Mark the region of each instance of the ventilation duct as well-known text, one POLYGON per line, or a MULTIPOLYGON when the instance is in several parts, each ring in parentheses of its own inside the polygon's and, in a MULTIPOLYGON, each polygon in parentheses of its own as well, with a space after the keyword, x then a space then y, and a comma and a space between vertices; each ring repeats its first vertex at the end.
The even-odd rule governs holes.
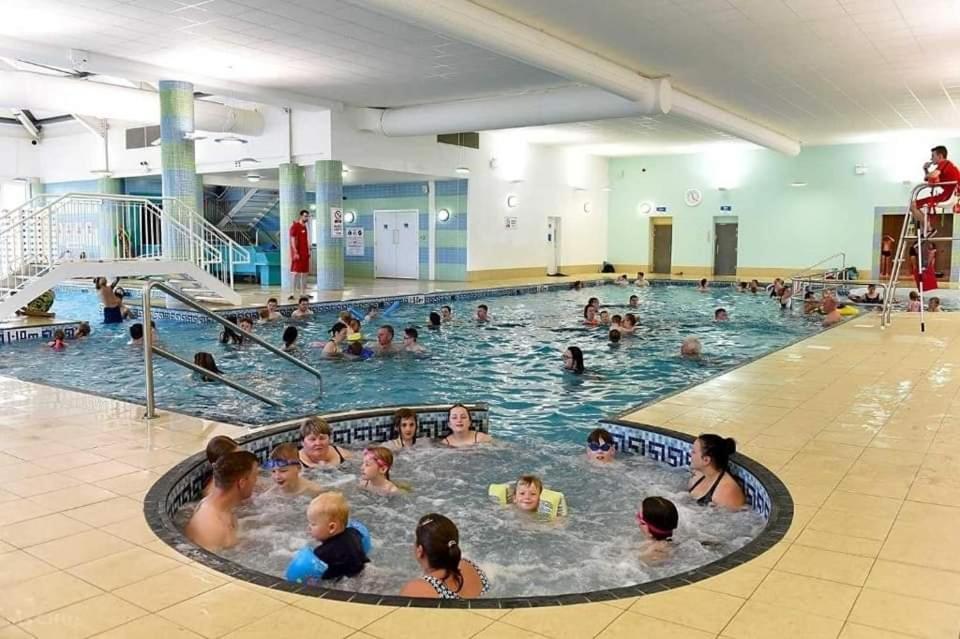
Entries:
MULTIPOLYGON (((0 106, 10 108, 24 108, 42 111, 66 112, 134 122, 155 123, 160 122, 160 102, 158 94, 154 92, 99 83, 85 80, 13 71, 0 71, 0 106)), ((263 135, 264 121, 260 113, 250 110, 238 109, 217 103, 195 100, 195 129, 212 132, 224 132, 252 136, 263 135)))

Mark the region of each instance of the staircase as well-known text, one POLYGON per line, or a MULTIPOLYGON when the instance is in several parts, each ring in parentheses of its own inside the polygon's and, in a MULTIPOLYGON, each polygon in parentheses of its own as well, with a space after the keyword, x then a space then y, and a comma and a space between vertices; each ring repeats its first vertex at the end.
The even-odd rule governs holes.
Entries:
POLYGON ((0 318, 8 316, 56 284, 69 278, 161 276, 189 296, 206 302, 240 304, 240 296, 233 288, 234 265, 251 262, 249 253, 191 208, 175 198, 151 199, 131 196, 89 193, 68 193, 61 195, 39 195, 0 217, 0 318))
POLYGON ((279 192, 275 190, 250 188, 243 195, 219 221, 216 226, 222 230, 239 230, 250 235, 252 230, 279 202, 279 192))

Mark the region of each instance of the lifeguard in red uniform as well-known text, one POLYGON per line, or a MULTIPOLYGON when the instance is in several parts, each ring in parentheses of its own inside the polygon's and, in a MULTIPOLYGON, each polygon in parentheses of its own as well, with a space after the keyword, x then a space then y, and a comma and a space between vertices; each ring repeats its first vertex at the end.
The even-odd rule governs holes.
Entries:
POLYGON ((948 201, 953 195, 960 180, 960 169, 946 158, 948 153, 946 147, 941 145, 931 149, 931 159, 923 165, 927 184, 940 184, 941 186, 932 187, 930 196, 916 200, 911 206, 911 213, 919 225, 923 225, 923 238, 933 237, 937 232, 933 225, 936 205, 948 201), (925 221, 922 210, 926 207, 928 215, 925 221))
POLYGON ((291 265, 290 269, 293 276, 293 285, 296 292, 303 296, 306 291, 306 283, 310 262, 310 248, 307 227, 307 222, 309 218, 309 211, 305 209, 300 211, 298 219, 293 222, 289 230, 291 254, 291 265))

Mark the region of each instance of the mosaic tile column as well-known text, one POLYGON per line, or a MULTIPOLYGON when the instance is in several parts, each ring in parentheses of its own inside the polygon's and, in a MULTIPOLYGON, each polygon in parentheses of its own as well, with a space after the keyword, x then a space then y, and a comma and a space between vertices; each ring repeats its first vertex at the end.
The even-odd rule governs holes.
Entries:
MULTIPOLYGON (((96 226, 99 249, 99 255, 90 250, 83 251, 87 259, 119 259, 132 257, 129 245, 129 232, 125 227, 123 218, 125 207, 114 201, 108 201, 104 200, 100 207, 100 218, 96 226), (121 227, 128 236, 126 243, 122 239, 120 231, 121 227)), ((104 177, 97 181, 97 193, 119 195, 124 193, 123 180, 118 178, 104 177)), ((79 259, 79 254, 73 257, 79 259)))
POLYGON ((289 231, 292 224, 299 216, 300 211, 307 208, 305 186, 305 177, 304 168, 294 163, 284 163, 279 166, 279 203, 280 223, 281 283, 282 289, 288 289, 293 286, 292 275, 290 271, 291 261, 290 236, 289 231))
MULTIPOLYGON (((315 162, 316 186, 316 221, 317 237, 311 239, 316 245, 316 276, 318 289, 336 290, 344 288, 344 237, 332 237, 333 226, 331 218, 331 208, 339 209, 342 215, 343 192, 342 175, 342 162, 337 160, 329 160, 315 162)), ((342 223, 340 229, 345 228, 342 223)))
MULTIPOLYGON (((159 95, 161 110, 162 195, 176 199, 203 215, 202 184, 196 173, 195 144, 193 140, 185 138, 185 134, 194 132, 194 100, 192 83, 176 81, 159 81, 159 95)), ((164 257, 177 257, 189 259, 189 247, 176 240, 169 224, 164 224, 161 233, 164 257)))

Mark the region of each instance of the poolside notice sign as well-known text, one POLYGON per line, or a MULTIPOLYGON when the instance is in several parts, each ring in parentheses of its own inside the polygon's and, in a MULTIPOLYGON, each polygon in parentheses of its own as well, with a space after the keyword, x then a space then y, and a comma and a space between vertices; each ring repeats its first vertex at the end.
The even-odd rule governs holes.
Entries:
POLYGON ((345 255, 349 256, 364 256, 364 236, 362 227, 348 227, 346 230, 345 255))
POLYGON ((344 238, 344 221, 342 208, 336 207, 330 207, 331 223, 331 238, 344 238))
POLYGON ((721 211, 732 211, 732 205, 721 205, 720 208, 721 211))

